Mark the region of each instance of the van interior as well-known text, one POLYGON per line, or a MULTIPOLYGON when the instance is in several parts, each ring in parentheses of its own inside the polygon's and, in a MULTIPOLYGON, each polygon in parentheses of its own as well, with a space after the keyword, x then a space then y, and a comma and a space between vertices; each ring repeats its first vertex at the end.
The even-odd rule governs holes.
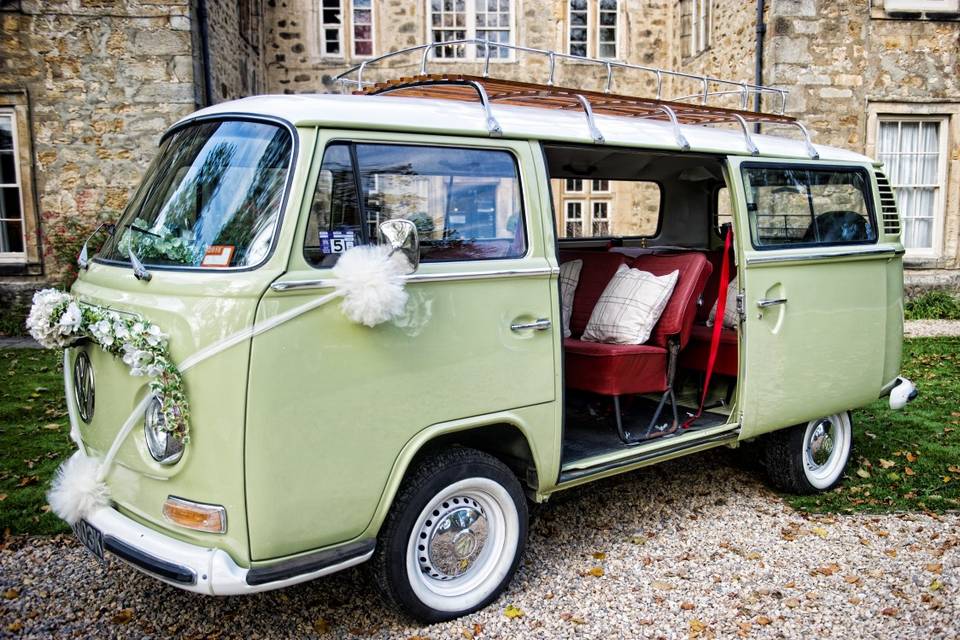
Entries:
POLYGON ((725 255, 727 282, 736 278, 736 258, 732 245, 724 252, 724 240, 730 224, 730 206, 722 156, 666 153, 651 151, 556 144, 544 146, 555 210, 562 289, 566 264, 580 261, 568 329, 563 342, 565 391, 563 457, 564 469, 603 455, 723 425, 729 422, 736 390, 739 351, 734 282, 725 314, 716 320, 721 325, 712 372, 702 412, 697 413, 703 398, 713 335, 711 311, 728 286, 721 283, 725 255), (584 335, 599 300, 611 279, 623 265, 661 277, 677 272, 676 283, 648 340, 641 344, 619 344, 595 341, 595 336, 584 335))

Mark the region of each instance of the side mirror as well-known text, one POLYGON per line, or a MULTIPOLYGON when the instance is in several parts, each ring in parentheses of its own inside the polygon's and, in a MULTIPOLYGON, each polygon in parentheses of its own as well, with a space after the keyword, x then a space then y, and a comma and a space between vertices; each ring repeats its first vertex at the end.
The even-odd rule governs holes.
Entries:
POLYGON ((415 225, 412 221, 405 219, 392 219, 379 223, 378 228, 378 240, 380 244, 391 247, 391 255, 399 252, 406 258, 410 266, 409 274, 415 272, 419 265, 420 258, 418 233, 415 225))

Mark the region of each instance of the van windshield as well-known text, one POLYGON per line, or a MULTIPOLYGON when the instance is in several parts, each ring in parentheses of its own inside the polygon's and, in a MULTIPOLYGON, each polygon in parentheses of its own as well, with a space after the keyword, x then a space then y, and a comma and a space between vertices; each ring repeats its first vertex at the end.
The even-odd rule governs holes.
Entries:
POLYGON ((269 253, 279 218, 286 180, 291 164, 292 139, 290 133, 280 126, 252 121, 218 121, 194 124, 182 128, 165 138, 141 185, 128 205, 113 234, 100 253, 101 259, 128 262, 131 249, 143 264, 155 266, 214 268, 251 267, 261 263, 269 253))

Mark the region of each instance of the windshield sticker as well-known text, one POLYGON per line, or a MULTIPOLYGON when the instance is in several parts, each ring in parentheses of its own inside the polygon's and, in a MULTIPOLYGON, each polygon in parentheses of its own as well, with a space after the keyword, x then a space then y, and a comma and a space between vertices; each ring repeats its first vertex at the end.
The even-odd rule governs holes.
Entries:
POLYGON ((344 232, 336 231, 319 231, 319 238, 322 252, 325 254, 340 254, 354 247, 356 243, 355 233, 351 231, 344 232))
POLYGON ((235 250, 235 246, 231 245, 212 245, 207 248, 200 266, 208 268, 228 268, 235 250))

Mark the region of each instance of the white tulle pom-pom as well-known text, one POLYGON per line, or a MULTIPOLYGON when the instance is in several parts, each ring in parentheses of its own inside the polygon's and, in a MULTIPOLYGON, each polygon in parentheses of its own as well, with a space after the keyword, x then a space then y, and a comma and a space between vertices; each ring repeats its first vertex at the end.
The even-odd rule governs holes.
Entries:
POLYGON ((390 255, 390 247, 383 245, 365 245, 355 247, 342 254, 332 270, 337 280, 336 289, 344 296, 340 308, 350 321, 372 327, 402 315, 409 297, 404 288, 404 274, 408 266, 404 257, 400 254, 390 255))
POLYGON ((105 484, 97 478, 100 465, 100 461, 77 451, 59 467, 46 497, 54 513, 71 525, 98 509, 109 504, 109 492, 105 484))

